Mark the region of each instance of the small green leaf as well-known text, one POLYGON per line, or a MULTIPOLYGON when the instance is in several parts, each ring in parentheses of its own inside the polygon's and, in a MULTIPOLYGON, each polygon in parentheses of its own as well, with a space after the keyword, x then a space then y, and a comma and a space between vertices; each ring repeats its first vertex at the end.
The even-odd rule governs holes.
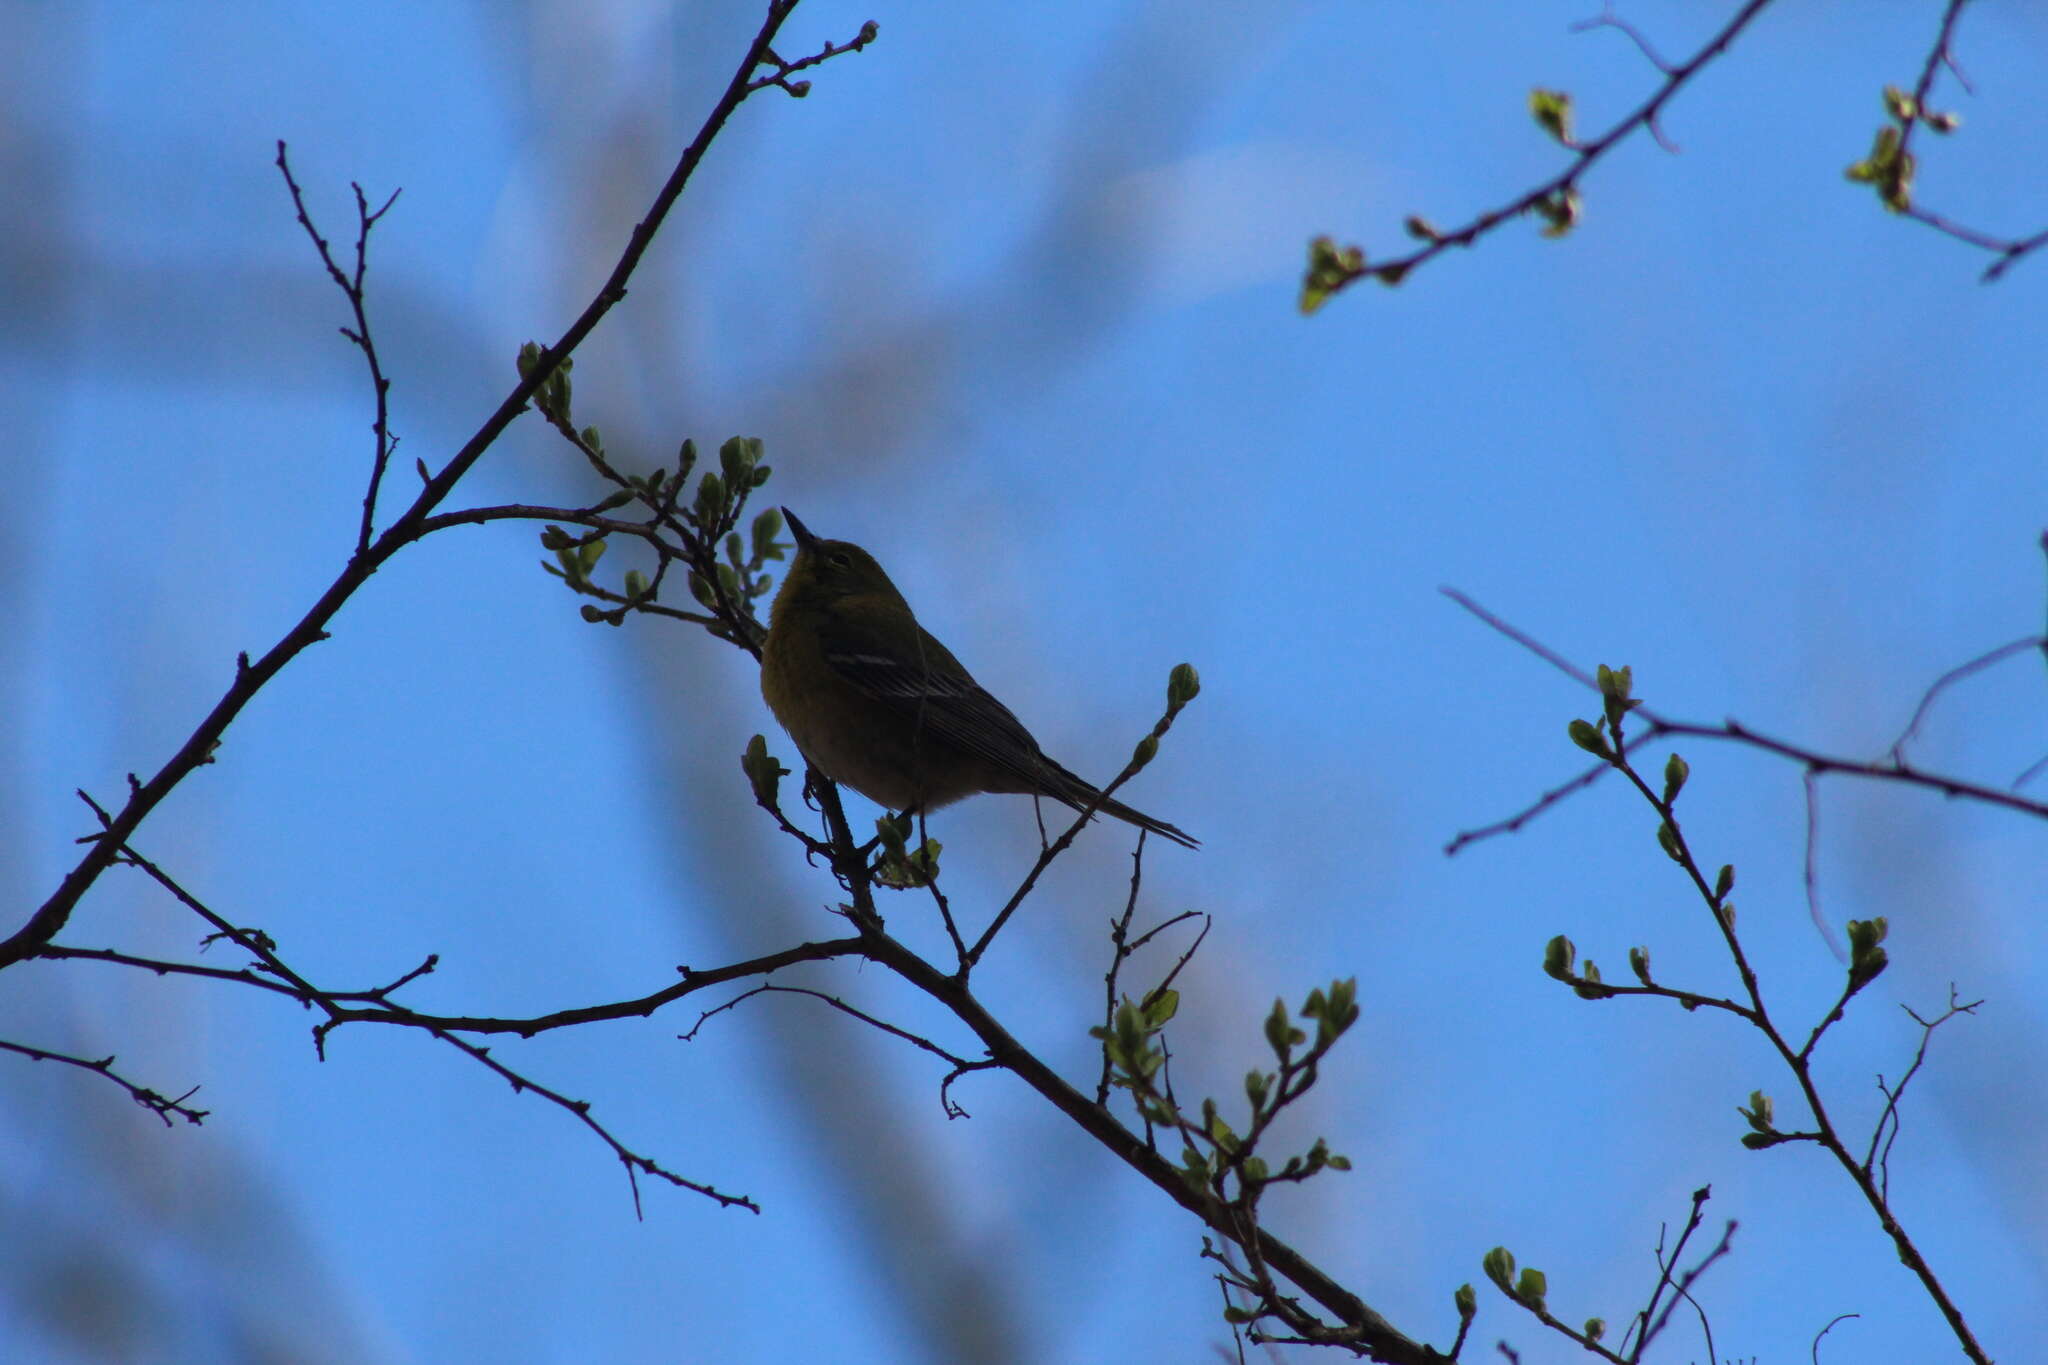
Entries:
POLYGON ((1568 726, 1568 735, 1574 744, 1601 759, 1612 761, 1613 754, 1605 739, 1593 724, 1582 719, 1573 719, 1568 726))
POLYGON ((1530 111, 1537 124, 1564 146, 1572 146, 1571 122, 1572 118, 1572 98, 1567 92, 1540 88, 1531 89, 1528 99, 1530 111))
POLYGON ((1330 295, 1364 273, 1365 259, 1363 251, 1356 246, 1338 247, 1333 239, 1325 235, 1312 240, 1309 247, 1309 263, 1304 275, 1298 306, 1303 315, 1313 314, 1330 295))
POLYGON ((1510 1297, 1514 1296, 1513 1282, 1516 1268, 1515 1257, 1503 1246, 1497 1246, 1485 1254, 1482 1263, 1483 1272, 1494 1284, 1510 1297))
POLYGON ((1514 1295, 1518 1302, 1538 1311, 1544 1310, 1547 1291, 1547 1278, 1542 1271, 1532 1268, 1523 1268, 1516 1285, 1514 1295))
POLYGON ((1141 1008, 1144 1026, 1149 1031, 1155 1031, 1163 1027, 1175 1017, 1180 997, 1176 990, 1165 988, 1148 994, 1141 1008))
POLYGON ((1905 122, 1913 120, 1918 112, 1918 107, 1912 96, 1898 86, 1886 85, 1883 92, 1884 105, 1888 113, 1895 119, 1905 122))

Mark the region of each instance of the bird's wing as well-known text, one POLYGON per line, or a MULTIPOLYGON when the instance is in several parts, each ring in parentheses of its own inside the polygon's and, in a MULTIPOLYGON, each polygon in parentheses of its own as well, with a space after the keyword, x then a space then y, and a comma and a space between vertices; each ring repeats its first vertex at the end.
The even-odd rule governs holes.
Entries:
POLYGON ((1029 780, 1044 781, 1046 761, 1030 732, 1007 707, 979 685, 945 646, 918 627, 919 657, 905 659, 882 655, 828 629, 820 633, 826 660, 838 675, 861 692, 915 718, 935 736, 978 755, 1029 780))

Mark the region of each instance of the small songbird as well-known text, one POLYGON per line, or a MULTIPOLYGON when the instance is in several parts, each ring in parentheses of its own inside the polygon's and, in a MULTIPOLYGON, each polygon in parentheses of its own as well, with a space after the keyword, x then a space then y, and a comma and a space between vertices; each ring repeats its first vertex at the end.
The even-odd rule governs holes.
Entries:
MULTIPOLYGON (((816 769, 894 811, 927 811, 976 793, 1023 793, 1047 796, 1079 811, 1101 796, 1098 789, 1048 757, 1014 714, 979 684, 947 648, 919 625, 908 603, 870 553, 849 542, 819 539, 784 507, 798 550, 773 603, 761 664, 762 694, 784 728, 816 769)), ((1101 799, 1098 810, 1192 849, 1199 842, 1176 827, 1112 799, 1101 799)))

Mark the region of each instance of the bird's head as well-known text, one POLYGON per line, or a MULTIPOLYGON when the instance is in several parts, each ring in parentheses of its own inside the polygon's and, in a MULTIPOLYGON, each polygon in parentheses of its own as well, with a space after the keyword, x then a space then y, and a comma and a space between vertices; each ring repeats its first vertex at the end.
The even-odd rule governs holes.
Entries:
POLYGON ((781 510, 796 541, 796 554, 777 597, 778 608, 786 601, 808 605, 830 605, 851 598, 874 597, 907 607, 902 596, 877 561, 863 548, 845 541, 818 538, 786 506, 781 510))

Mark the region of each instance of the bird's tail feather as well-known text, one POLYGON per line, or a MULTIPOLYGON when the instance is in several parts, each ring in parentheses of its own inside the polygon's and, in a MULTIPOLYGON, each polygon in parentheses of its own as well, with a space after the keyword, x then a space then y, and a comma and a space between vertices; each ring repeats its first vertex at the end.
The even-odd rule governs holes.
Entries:
POLYGON ((1111 797, 1102 797, 1099 789, 1048 758, 1047 762, 1063 781, 1067 789, 1053 794, 1078 812, 1100 799, 1097 810, 1191 849, 1199 848, 1200 841, 1171 824, 1146 814, 1111 797))

